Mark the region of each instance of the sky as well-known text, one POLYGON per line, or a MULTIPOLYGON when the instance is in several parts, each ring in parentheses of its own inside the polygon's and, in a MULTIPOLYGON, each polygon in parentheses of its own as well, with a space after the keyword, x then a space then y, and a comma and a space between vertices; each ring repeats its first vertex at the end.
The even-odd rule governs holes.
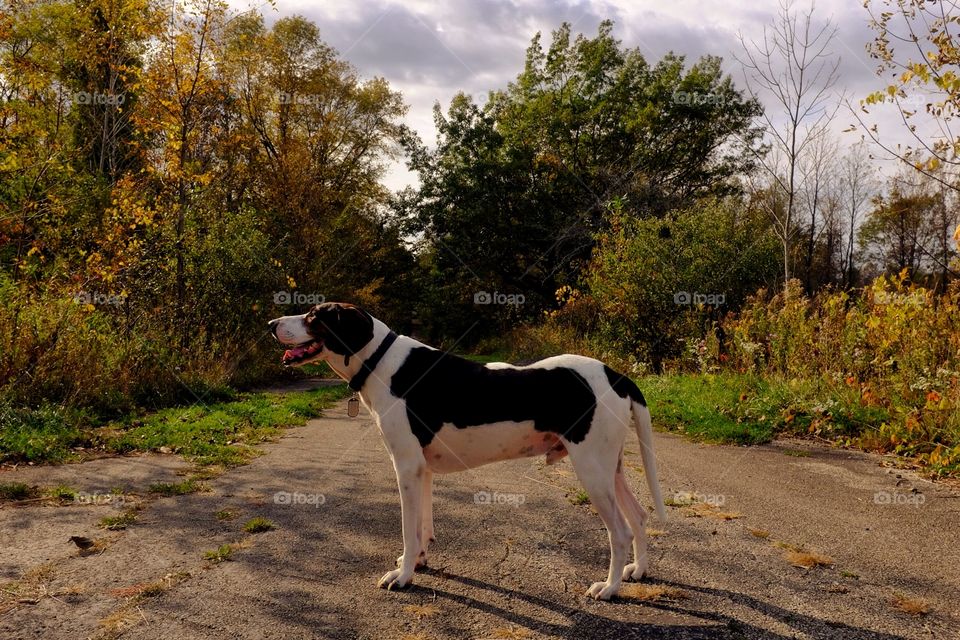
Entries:
MULTIPOLYGON (((417 0, 276 0, 275 8, 262 8, 268 23, 283 16, 302 15, 318 25, 322 38, 358 69, 361 78, 382 77, 402 93, 410 109, 405 120, 427 144, 434 144, 436 133, 431 110, 437 101, 445 108, 456 93, 462 90, 481 102, 490 90, 504 87, 522 70, 526 48, 539 30, 548 46, 551 32, 565 21, 571 23, 573 32, 594 36, 602 19, 614 20, 614 34, 625 47, 638 47, 651 64, 670 51, 685 55, 689 63, 706 54, 722 56, 725 68, 740 88, 744 86, 744 71, 733 55, 742 55, 739 33, 749 40, 762 38, 764 27, 772 25, 780 6, 775 0, 493 0, 454 0, 435 2, 417 0)), ((853 104, 888 83, 876 74, 876 61, 871 60, 864 49, 875 33, 868 27, 869 15, 860 0, 818 0, 814 19, 829 20, 838 30, 831 49, 840 59, 838 87, 853 104)), ((868 120, 879 124, 881 139, 886 143, 908 142, 893 108, 876 108, 868 120)), ((843 147, 859 142, 862 132, 840 133, 856 120, 845 107, 840 109, 833 126, 843 147)), ((416 174, 407 172, 401 160, 391 166, 383 182, 394 190, 417 182, 416 174)), ((231 0, 238 9, 245 8, 238 0, 231 0)), ((800 8, 810 6, 802 1, 795 5, 800 8)))

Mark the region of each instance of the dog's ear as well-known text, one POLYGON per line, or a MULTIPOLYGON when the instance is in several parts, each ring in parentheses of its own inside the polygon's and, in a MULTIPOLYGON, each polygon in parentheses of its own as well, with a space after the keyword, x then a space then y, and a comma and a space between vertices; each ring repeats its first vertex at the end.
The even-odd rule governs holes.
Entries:
POLYGON ((308 315, 308 322, 312 325, 319 323, 324 327, 324 344, 330 351, 348 358, 361 349, 373 339, 373 319, 368 313, 356 306, 336 303, 325 303, 315 307, 308 315))

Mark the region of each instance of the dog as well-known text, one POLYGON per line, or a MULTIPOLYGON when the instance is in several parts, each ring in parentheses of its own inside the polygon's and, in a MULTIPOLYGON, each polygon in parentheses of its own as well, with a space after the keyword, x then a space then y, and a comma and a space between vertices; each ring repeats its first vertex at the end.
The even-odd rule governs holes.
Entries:
POLYGON ((608 530, 611 554, 607 580, 591 584, 585 594, 603 601, 615 596, 624 580, 639 580, 647 571, 646 512, 633 494, 622 471, 624 445, 628 426, 633 425, 639 437, 643 466, 658 518, 666 520, 653 451, 651 417, 640 389, 629 379, 594 359, 570 354, 551 357, 522 367, 504 363, 481 364, 438 350, 396 333, 362 309, 347 303, 325 303, 314 306, 305 314, 279 317, 268 323, 275 338, 287 347, 282 362, 289 367, 323 360, 356 391, 376 422, 392 460, 397 477, 401 502, 403 550, 396 567, 379 580, 380 588, 402 588, 411 584, 416 568, 426 563, 428 545, 435 540, 432 511, 432 475, 461 471, 497 461, 544 455, 549 465, 568 455, 579 479, 608 530), (633 562, 626 563, 631 539, 633 544, 633 562))

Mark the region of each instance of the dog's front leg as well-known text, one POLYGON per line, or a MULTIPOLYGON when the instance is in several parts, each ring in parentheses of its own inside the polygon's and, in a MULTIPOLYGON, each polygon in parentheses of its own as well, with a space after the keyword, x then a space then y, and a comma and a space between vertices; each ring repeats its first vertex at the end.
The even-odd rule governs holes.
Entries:
POLYGON ((395 458, 394 463, 400 492, 402 517, 403 555, 398 569, 386 573, 379 581, 379 587, 388 589, 405 587, 411 582, 422 547, 421 542, 421 528, 422 488, 423 474, 427 472, 422 460, 414 462, 401 462, 395 458))

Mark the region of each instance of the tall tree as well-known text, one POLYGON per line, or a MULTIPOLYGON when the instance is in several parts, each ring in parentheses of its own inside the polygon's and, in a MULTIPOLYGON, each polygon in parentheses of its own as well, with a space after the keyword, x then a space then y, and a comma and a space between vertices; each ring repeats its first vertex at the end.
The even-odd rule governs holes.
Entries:
POLYGON ((797 204, 802 176, 800 171, 802 158, 834 117, 839 103, 833 93, 838 77, 839 58, 830 50, 837 29, 828 21, 815 25, 813 4, 807 10, 795 10, 791 2, 783 0, 774 26, 764 29, 762 39, 748 42, 742 35, 743 63, 749 91, 757 100, 769 100, 774 107, 765 110, 762 117, 774 153, 761 163, 775 188, 783 193, 785 204, 783 208, 767 207, 782 245, 784 283, 791 278, 791 246, 797 234, 797 204))

